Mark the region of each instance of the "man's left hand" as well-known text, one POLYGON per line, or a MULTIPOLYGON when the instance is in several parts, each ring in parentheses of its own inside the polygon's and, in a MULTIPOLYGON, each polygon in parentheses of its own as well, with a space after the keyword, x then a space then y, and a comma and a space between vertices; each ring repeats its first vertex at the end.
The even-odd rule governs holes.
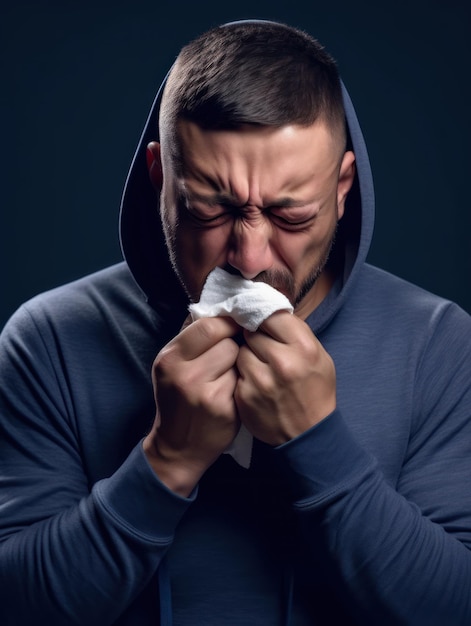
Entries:
POLYGON ((305 323, 294 315, 286 312, 279 312, 268 318, 255 333, 244 332, 245 344, 240 348, 237 364, 240 377, 235 391, 235 399, 240 419, 255 437, 273 446, 280 445, 303 433, 329 415, 336 408, 336 378, 333 360, 305 323))

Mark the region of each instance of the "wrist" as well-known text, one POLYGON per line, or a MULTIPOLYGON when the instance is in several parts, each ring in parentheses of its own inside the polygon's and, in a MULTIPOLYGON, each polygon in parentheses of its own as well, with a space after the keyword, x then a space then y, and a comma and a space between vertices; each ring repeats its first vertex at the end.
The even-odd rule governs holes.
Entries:
POLYGON ((143 440, 143 451, 151 467, 161 482, 169 489, 178 495, 187 498, 197 485, 201 477, 204 472, 175 453, 170 450, 166 450, 164 446, 154 441, 153 437, 150 435, 143 440))

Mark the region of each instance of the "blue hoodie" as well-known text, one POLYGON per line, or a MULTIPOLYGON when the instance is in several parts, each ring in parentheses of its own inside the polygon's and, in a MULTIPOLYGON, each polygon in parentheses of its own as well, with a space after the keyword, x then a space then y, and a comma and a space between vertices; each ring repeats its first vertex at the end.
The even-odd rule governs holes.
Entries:
POLYGON ((221 625, 294 626, 339 624, 436 626, 471 625, 471 318, 461 308, 366 263, 373 228, 374 196, 368 157, 352 103, 344 90, 349 133, 356 156, 357 176, 333 252, 343 263, 342 277, 307 322, 336 363, 338 402, 337 411, 299 437, 275 449, 255 440, 252 466, 244 470, 225 454, 210 468, 189 498, 178 497, 157 480, 142 451, 142 440, 152 424, 155 412, 150 372, 154 356, 180 329, 188 304, 169 262, 145 162, 145 145, 155 138, 160 94, 156 98, 137 149, 123 195, 120 224, 124 262, 25 302, 5 327, 0 342, 0 623, 4 626, 83 624, 89 626, 221 625))

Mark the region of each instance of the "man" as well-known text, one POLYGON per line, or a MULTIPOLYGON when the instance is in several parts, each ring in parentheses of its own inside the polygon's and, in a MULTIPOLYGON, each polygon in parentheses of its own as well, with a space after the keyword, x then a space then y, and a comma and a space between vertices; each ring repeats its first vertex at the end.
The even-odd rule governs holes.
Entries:
POLYGON ((229 24, 203 34, 181 52, 153 106, 128 177, 121 211, 121 237, 126 262, 34 299, 20 309, 3 332, 1 354, 1 519, 0 580, 3 624, 264 624, 465 624, 471 621, 471 498, 471 319, 460 308, 365 263, 373 227, 373 192, 367 154, 353 108, 329 55, 310 36, 281 24, 255 21, 229 24), (268 284, 289 299, 295 314, 280 310, 249 332, 227 314, 193 321, 188 315, 188 302, 201 300, 204 286, 215 267, 242 281, 268 284), (245 429, 250 463, 242 467, 229 453, 245 429))

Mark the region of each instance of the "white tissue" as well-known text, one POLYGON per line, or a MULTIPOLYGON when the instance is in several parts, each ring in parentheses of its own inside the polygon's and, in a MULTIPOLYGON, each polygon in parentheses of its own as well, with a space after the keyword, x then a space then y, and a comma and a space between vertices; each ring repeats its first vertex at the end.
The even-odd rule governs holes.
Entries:
POLYGON ((241 326, 250 331, 256 331, 261 323, 276 311, 285 310, 293 313, 293 308, 289 300, 281 293, 266 283, 250 281, 239 276, 233 275, 218 267, 217 266, 209 275, 203 288, 199 302, 190 305, 189 310, 194 320, 204 317, 225 316, 230 316, 241 326))
MULTIPOLYGON (((275 312, 282 310, 293 312, 293 308, 289 300, 281 293, 266 283, 260 282, 254 282, 231 274, 217 266, 209 275, 203 288, 199 302, 190 305, 189 310, 194 320, 204 317, 225 316, 230 316, 241 326, 252 332, 256 331, 262 322, 275 312)), ((252 454, 253 438, 247 429, 242 425, 235 439, 225 453, 229 454, 244 468, 249 468, 252 454)))

